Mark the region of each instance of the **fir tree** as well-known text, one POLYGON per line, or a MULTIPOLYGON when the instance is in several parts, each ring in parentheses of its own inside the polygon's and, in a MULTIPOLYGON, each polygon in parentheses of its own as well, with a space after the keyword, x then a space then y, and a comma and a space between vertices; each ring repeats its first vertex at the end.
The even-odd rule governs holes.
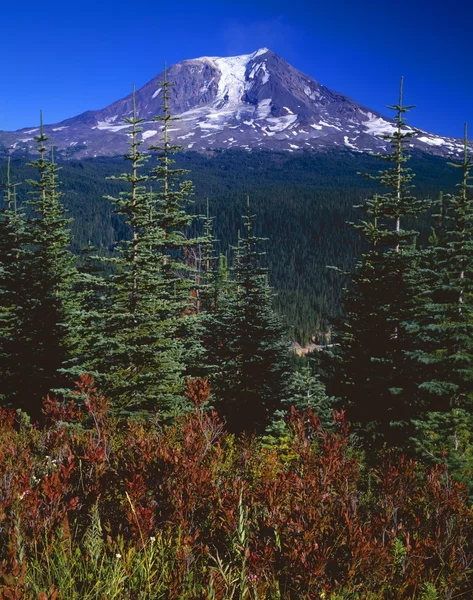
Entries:
POLYGON ((473 200, 471 180, 472 159, 468 152, 467 129, 465 124, 463 161, 449 165, 461 170, 462 175, 457 194, 441 196, 438 204, 434 230, 431 239, 432 246, 425 254, 421 265, 429 285, 423 296, 422 315, 416 332, 417 344, 411 355, 419 373, 418 387, 425 411, 447 412, 454 408, 473 411, 473 200))
POLYGON ((468 490, 471 498, 473 498, 473 415, 471 411, 459 408, 453 408, 446 412, 433 411, 423 414, 421 418, 413 420, 415 430, 412 440, 412 444, 417 455, 427 464, 446 464, 449 474, 455 479, 464 483, 468 490))
POLYGON ((202 342, 204 349, 204 354, 201 367, 202 374, 209 377, 214 389, 222 389, 229 385, 228 378, 232 371, 231 366, 234 356, 233 348, 235 317, 238 310, 237 305, 236 286, 235 282, 231 277, 226 255, 220 255, 218 262, 215 266, 216 273, 213 277, 213 289, 204 285, 202 289, 203 296, 201 317, 202 329, 202 342))
POLYGON ((5 203, 0 212, 0 401, 5 404, 9 404, 17 399, 16 381, 19 374, 19 364, 16 347, 16 334, 20 325, 18 320, 17 307, 25 301, 27 291, 24 284, 23 269, 24 265, 22 260, 25 228, 25 220, 24 215, 17 204, 16 188, 18 184, 11 182, 11 161, 8 157, 4 202, 5 203))
MULTIPOLYGON (((161 409, 165 415, 176 412, 182 399, 183 346, 177 335, 180 314, 185 304, 176 300, 175 293, 179 279, 174 270, 176 262, 169 260, 165 248, 172 242, 162 218, 168 207, 159 194, 149 189, 152 181, 163 182, 142 172, 149 158, 139 149, 143 142, 141 124, 144 120, 137 117, 135 95, 133 91, 133 115, 123 120, 130 126, 130 149, 125 158, 131 165, 131 171, 114 178, 128 184, 128 190, 115 197, 107 197, 115 205, 115 211, 129 228, 129 237, 118 244, 114 255, 110 260, 114 271, 107 282, 97 281, 101 291, 89 290, 88 297, 101 294, 101 309, 98 315, 86 311, 90 331, 87 337, 89 349, 84 348, 83 368, 95 375, 102 391, 111 399, 114 410, 121 412, 161 409)), ((167 137, 167 121, 163 137, 167 137)))
POLYGON ((246 431, 262 431, 285 397, 288 372, 288 349, 283 337, 283 327, 273 308, 273 294, 267 282, 267 270, 260 265, 263 254, 260 249, 262 239, 253 234, 254 216, 249 213, 249 205, 245 219, 245 237, 238 243, 234 285, 228 288, 225 296, 221 298, 213 320, 222 337, 215 339, 210 351, 210 362, 218 367, 213 378, 217 408, 226 418, 230 429, 237 432, 246 431))
POLYGON ((130 147, 125 159, 130 162, 130 171, 114 178, 127 184, 128 190, 115 197, 107 197, 128 229, 128 237, 117 245, 112 257, 106 260, 113 271, 109 278, 97 277, 90 273, 83 279, 81 290, 83 307, 81 321, 84 334, 79 345, 79 360, 71 367, 74 372, 85 371, 94 374, 102 392, 111 399, 114 410, 124 414, 158 409, 163 419, 184 411, 187 402, 183 393, 184 376, 196 360, 200 347, 196 314, 195 274, 185 256, 199 241, 185 237, 193 218, 185 210, 190 201, 191 182, 179 183, 184 171, 172 168, 173 156, 180 148, 171 144, 169 136, 170 123, 174 120, 169 111, 170 84, 165 77, 162 83, 163 115, 154 118, 162 125, 162 144, 149 148, 158 152, 158 165, 149 173, 145 168, 150 156, 140 149, 143 143, 141 123, 145 120, 138 117, 134 91, 132 116, 123 120, 129 125, 130 147))
POLYGON ((423 284, 419 279, 417 268, 419 256, 415 243, 417 232, 406 227, 408 222, 426 210, 430 203, 418 200, 411 194, 413 174, 405 163, 410 159, 405 147, 414 131, 406 129, 405 115, 412 107, 403 105, 403 80, 401 79, 399 102, 390 108, 396 111, 394 131, 383 136, 391 145, 391 153, 376 155, 391 166, 375 175, 365 175, 388 189, 384 192, 376 194, 358 206, 368 217, 355 226, 367 242, 368 248, 359 261, 345 300, 345 315, 341 328, 341 362, 333 387, 335 394, 342 397, 352 420, 356 422, 367 439, 397 443, 402 436, 406 440, 410 419, 415 412, 412 400, 414 384, 407 354, 412 347, 413 333, 407 325, 415 313, 420 289, 423 284))
POLYGON ((29 164, 38 171, 38 179, 27 181, 33 188, 28 204, 31 214, 23 226, 23 217, 16 211, 16 241, 18 248, 15 261, 17 272, 21 277, 21 284, 17 288, 14 309, 15 314, 12 343, 9 350, 11 369, 10 399, 16 406, 26 410, 33 418, 40 415, 42 399, 51 389, 62 385, 60 370, 69 356, 68 338, 72 327, 70 312, 73 301, 71 291, 75 272, 74 265, 75 259, 70 250, 71 236, 69 227, 71 220, 66 217, 59 189, 58 173, 59 169, 54 160, 53 148, 49 152, 45 144, 48 138, 44 133, 41 115, 39 135, 35 139, 38 145, 39 158, 29 164))
POLYGON ((204 239, 189 237, 188 233, 195 217, 187 211, 192 202, 193 188, 191 180, 182 180, 189 171, 175 167, 175 155, 184 149, 180 146, 172 143, 170 136, 171 124, 179 118, 172 116, 170 107, 173 84, 167 79, 167 71, 165 67, 163 81, 158 84, 161 89, 162 113, 152 119, 161 124, 161 144, 150 146, 150 150, 157 153, 157 166, 151 171, 151 179, 153 183, 152 204, 152 214, 153 226, 160 236, 160 242, 157 247, 157 259, 161 265, 162 283, 159 297, 167 304, 162 317, 171 329, 181 351, 182 373, 192 375, 197 374, 203 351, 200 340, 202 332, 198 310, 199 286, 197 282, 195 261, 190 258, 204 239))
POLYGON ((325 428, 329 428, 333 423, 333 414, 335 399, 328 396, 324 385, 321 381, 319 376, 314 373, 310 363, 294 371, 289 381, 289 391, 287 399, 283 400, 286 406, 293 406, 297 411, 301 412, 311 409, 317 416, 325 428))
POLYGON ((264 443, 269 446, 276 445, 280 450, 286 446, 291 437, 289 424, 290 414, 292 408, 301 413, 311 410, 317 417, 325 430, 330 430, 333 425, 333 415, 336 399, 328 396, 324 385, 321 381, 319 375, 315 374, 310 364, 306 364, 293 372, 288 379, 287 397, 282 400, 282 408, 275 411, 270 424, 265 431, 264 443))
POLYGON ((199 246, 200 253, 198 270, 199 274, 199 309, 205 313, 213 313, 217 309, 220 294, 226 270, 224 266, 224 257, 216 254, 215 250, 216 242, 213 232, 213 217, 210 216, 209 209, 209 204, 207 199, 206 214, 204 222, 204 233, 203 238, 199 246))

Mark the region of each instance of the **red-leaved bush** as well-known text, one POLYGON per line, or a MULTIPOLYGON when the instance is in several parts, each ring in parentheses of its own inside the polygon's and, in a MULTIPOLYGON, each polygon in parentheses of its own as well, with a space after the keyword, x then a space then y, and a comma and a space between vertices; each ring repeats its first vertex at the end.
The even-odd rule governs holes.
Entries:
MULTIPOLYGON (((333 432, 324 431, 314 413, 290 415, 290 449, 265 448, 257 438, 236 439, 227 433, 217 413, 205 410, 211 389, 206 379, 187 380, 187 395, 195 410, 170 426, 161 426, 159 419, 119 421, 110 414, 107 400, 98 394, 90 377, 86 376, 79 381, 75 400, 65 404, 49 397, 44 404, 45 426, 40 430, 16 420, 15 413, 0 409, 0 597, 8 599, 36 598, 65 598, 65 590, 53 587, 34 593, 28 568, 32 560, 47 563, 59 542, 82 548, 86 563, 93 560, 84 543, 95 510, 101 519, 99 531, 106 552, 116 557, 130 556, 131 548, 145 555, 158 536, 173 567, 167 572, 147 570, 150 590, 164 585, 162 597, 131 592, 123 598, 306 598, 382 598, 391 599, 473 597, 473 514, 461 485, 451 480, 443 467, 428 469, 403 457, 387 454, 378 469, 368 469, 351 443, 344 414, 336 414, 333 432)), ((123 558, 123 572, 133 579, 127 559, 123 558)))

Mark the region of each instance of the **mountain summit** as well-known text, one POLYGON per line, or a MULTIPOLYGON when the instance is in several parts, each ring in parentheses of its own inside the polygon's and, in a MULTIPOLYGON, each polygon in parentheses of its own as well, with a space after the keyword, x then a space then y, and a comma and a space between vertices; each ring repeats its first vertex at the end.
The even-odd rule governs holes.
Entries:
MULTIPOLYGON (((284 150, 344 148, 360 152, 387 151, 387 143, 383 136, 395 130, 392 121, 375 111, 367 109, 344 95, 333 91, 293 67, 282 58, 267 48, 262 48, 250 54, 231 57, 204 57, 181 61, 168 69, 167 77, 172 83, 170 110, 177 118, 171 129, 172 141, 189 150, 205 151, 209 149, 230 148, 284 150)), ((129 126, 122 121, 132 113, 132 99, 130 95, 101 110, 88 111, 54 125, 45 126, 45 131, 64 155, 78 157, 123 154, 127 146, 129 126)), ((159 125, 150 119, 161 112, 160 86, 165 74, 161 73, 136 92, 138 116, 146 120, 143 126, 144 149, 159 141, 159 125)), ((410 128, 415 134, 410 142, 412 147, 432 154, 455 155, 462 151, 461 140, 443 137, 410 128)), ((33 138, 39 129, 31 128, 13 132, 0 132, 0 142, 9 152, 34 148, 33 138)))

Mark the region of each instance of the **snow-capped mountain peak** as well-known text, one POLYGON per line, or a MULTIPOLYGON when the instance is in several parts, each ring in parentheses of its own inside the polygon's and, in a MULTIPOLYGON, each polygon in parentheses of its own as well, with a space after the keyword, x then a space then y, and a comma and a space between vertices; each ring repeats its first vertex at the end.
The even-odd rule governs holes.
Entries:
MULTIPOLYGON (((384 135, 394 130, 393 122, 379 113, 361 106, 349 98, 331 90, 296 69, 268 48, 261 48, 252 53, 229 57, 206 56, 177 63, 168 69, 167 76, 173 83, 170 104, 171 112, 180 119, 174 122, 170 132, 174 142, 189 150, 204 151, 217 148, 244 148, 248 150, 259 148, 291 151, 342 148, 360 152, 385 152, 388 148, 384 135)), ((126 151, 129 126, 122 121, 132 113, 132 99, 130 95, 101 110, 86 112, 57 124, 44 127, 54 145, 66 155, 77 157, 122 154, 126 151)), ((151 118, 161 112, 161 89, 159 85, 165 75, 161 73, 136 92, 138 116, 144 119, 142 137, 145 147, 155 144, 160 134, 159 127, 151 118)), ((462 151, 462 141, 451 138, 446 138, 411 128, 415 134, 410 141, 412 147, 431 153, 456 156, 462 151)), ((14 132, 0 132, 0 143, 10 151, 34 149, 34 127, 14 132)))

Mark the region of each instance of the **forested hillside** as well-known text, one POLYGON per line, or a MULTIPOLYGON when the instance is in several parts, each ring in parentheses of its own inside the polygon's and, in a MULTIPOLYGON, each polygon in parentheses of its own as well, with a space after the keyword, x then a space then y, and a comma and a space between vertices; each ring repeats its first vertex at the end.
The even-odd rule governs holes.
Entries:
MULTIPOLYGON (((252 211, 256 214, 256 231, 265 238, 270 281, 277 294, 275 301, 289 328, 289 337, 304 344, 327 329, 333 317, 339 314, 342 289, 348 281, 326 267, 332 265, 344 270, 352 270, 362 246, 359 238, 346 222, 357 220, 357 211, 352 207, 379 186, 360 176, 359 172, 373 173, 379 169, 379 161, 369 155, 345 151, 296 153, 234 150, 201 154, 193 152, 179 153, 176 165, 189 170, 194 187, 194 205, 190 207, 191 212, 204 215, 208 198, 210 213, 213 217, 217 249, 231 257, 231 246, 235 246, 238 232, 242 227, 241 215, 245 212, 246 198, 250 197, 252 211)), ((123 158, 101 158, 78 161, 62 161, 60 175, 65 204, 72 219, 73 251, 78 252, 90 244, 104 252, 113 252, 115 242, 127 236, 127 228, 103 196, 116 193, 124 187, 119 181, 109 181, 107 177, 119 174, 123 168, 123 158)), ((416 194, 420 197, 437 197, 439 190, 452 191, 456 182, 455 173, 443 158, 418 153, 411 160, 416 194)), ((12 181, 23 182, 33 175, 27 157, 11 159, 12 181)), ((17 188, 19 201, 27 199, 28 187, 24 183, 17 188)), ((194 236, 202 230, 202 222, 195 222, 189 234, 194 236)), ((5 182, 6 159, 0 162, 0 181, 5 182)), ((418 226, 425 233, 429 227, 424 216, 418 226)))

